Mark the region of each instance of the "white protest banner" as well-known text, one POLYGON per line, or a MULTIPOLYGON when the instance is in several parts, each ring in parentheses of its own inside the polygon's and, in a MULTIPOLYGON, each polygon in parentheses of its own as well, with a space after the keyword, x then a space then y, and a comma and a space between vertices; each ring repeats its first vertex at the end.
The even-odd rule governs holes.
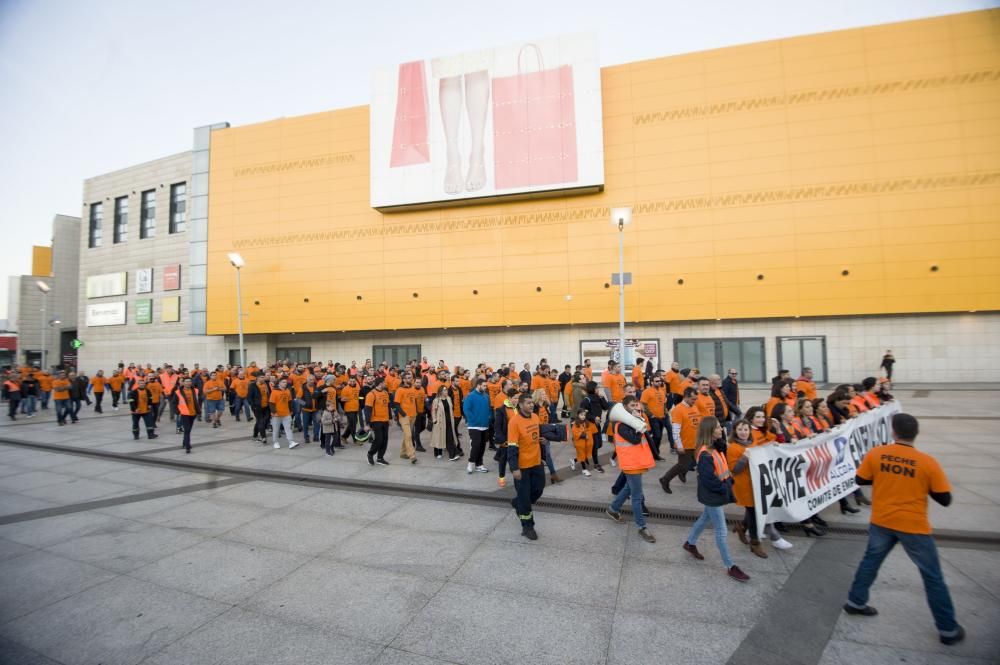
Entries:
POLYGON ((902 410, 899 402, 893 401, 853 418, 830 430, 793 444, 773 444, 754 447, 747 451, 754 494, 756 515, 758 525, 776 522, 801 522, 839 499, 852 493, 856 487, 855 473, 866 453, 874 447, 892 442, 891 418, 902 410))

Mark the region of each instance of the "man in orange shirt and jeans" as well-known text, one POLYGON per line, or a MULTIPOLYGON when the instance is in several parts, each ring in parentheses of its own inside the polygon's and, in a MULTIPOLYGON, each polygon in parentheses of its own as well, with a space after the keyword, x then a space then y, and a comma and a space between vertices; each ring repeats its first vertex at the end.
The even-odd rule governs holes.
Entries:
POLYGON ((867 549, 855 575, 844 610, 851 615, 874 616, 877 609, 868 605, 869 591, 883 562, 897 542, 901 543, 908 556, 917 566, 922 578, 928 602, 942 643, 951 646, 965 637, 964 629, 956 622, 954 608, 941 569, 927 514, 927 495, 943 506, 948 506, 952 499, 948 480, 936 459, 913 448, 919 431, 918 420, 910 414, 899 413, 893 416, 892 425, 895 443, 870 450, 856 471, 856 482, 860 485, 873 485, 871 521, 867 549))
POLYGON ((686 387, 684 391, 681 403, 675 406, 671 412, 671 423, 673 431, 673 438, 678 454, 677 462, 659 481, 664 491, 669 494, 673 494, 668 484, 674 477, 680 476, 682 482, 686 482, 686 476, 694 457, 697 432, 702 416, 696 405, 698 394, 694 387, 686 387))

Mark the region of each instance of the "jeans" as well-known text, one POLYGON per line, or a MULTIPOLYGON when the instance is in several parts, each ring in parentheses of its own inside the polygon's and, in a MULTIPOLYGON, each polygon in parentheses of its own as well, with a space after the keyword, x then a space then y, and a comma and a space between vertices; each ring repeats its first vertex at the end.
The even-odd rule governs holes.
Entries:
POLYGON ((35 410, 36 401, 36 397, 33 395, 28 395, 23 397, 20 404, 22 412, 29 416, 34 414, 35 410))
POLYGON ((40 390, 40 399, 41 409, 46 410, 48 409, 49 400, 51 395, 50 391, 40 390))
POLYGON ((246 418, 249 421, 252 412, 251 407, 246 398, 242 397, 236 396, 234 400, 234 414, 237 420, 238 420, 242 411, 246 418))
POLYGON ((625 478, 625 484, 617 494, 611 504, 611 509, 616 513, 620 511, 623 503, 631 497, 631 506, 636 525, 640 529, 645 528, 646 524, 645 517, 642 510, 643 500, 642 473, 637 474, 622 474, 625 478))
POLYGON ((302 429, 302 422, 301 417, 303 401, 298 399, 293 399, 291 403, 292 407, 292 417, 294 425, 300 429, 302 429))
POLYGON ((558 410, 556 402, 558 401, 558 399, 554 402, 550 403, 549 410, 550 415, 549 422, 554 424, 560 422, 558 415, 558 410))
POLYGON ((279 438, 282 426, 284 427, 285 435, 287 441, 290 445, 294 442, 292 436, 292 416, 280 416, 274 415, 272 418, 272 432, 273 444, 278 445, 279 443, 279 438))
POLYGON ((700 535, 710 520, 715 532, 715 540, 724 564, 727 569, 731 568, 734 564, 730 556, 727 543, 727 537, 728 533, 724 513, 722 506, 704 506, 703 512, 693 526, 686 540, 688 544, 695 545, 700 535))
POLYGON ((104 391, 94 391, 95 408, 95 412, 99 413, 103 413, 102 406, 103 399, 104 395, 104 391))
POLYGON ((544 459, 545 463, 549 469, 550 475, 556 475, 556 471, 553 459, 551 455, 550 445, 549 442, 545 441, 542 447, 544 452, 544 459))
POLYGON ((939 633, 945 637, 955 636, 958 628, 953 604, 942 573, 934 540, 931 535, 906 533, 871 524, 869 528, 869 540, 864 556, 859 565, 848 595, 848 604, 857 608, 866 607, 869 597, 869 591, 876 578, 881 565, 898 541, 901 543, 906 553, 917 567, 923 580, 926 597, 939 633))
POLYGON ((69 416, 71 411, 70 403, 68 399, 58 399, 54 401, 57 418, 58 423, 65 423, 67 416, 69 416))
POLYGON ((310 442, 310 433, 312 433, 312 439, 316 440, 320 440, 320 420, 316 411, 307 411, 303 409, 300 414, 303 433, 306 442, 310 442))
POLYGON ((82 399, 76 398, 70 398, 70 412, 69 414, 73 422, 77 422, 78 418, 77 416, 81 408, 82 404, 82 399))

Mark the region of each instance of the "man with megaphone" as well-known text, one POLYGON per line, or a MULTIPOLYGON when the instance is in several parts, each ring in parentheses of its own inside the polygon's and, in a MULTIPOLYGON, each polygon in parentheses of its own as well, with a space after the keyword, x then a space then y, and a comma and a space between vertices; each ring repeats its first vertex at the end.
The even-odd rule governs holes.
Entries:
POLYGON ((644 436, 647 426, 642 416, 642 404, 632 395, 627 395, 622 402, 613 406, 608 417, 612 424, 613 438, 620 468, 626 482, 606 511, 609 516, 617 522, 622 523, 621 508, 625 501, 631 497, 632 512, 641 537, 647 542, 654 543, 656 539, 646 526, 643 503, 642 474, 655 466, 652 452, 644 436))

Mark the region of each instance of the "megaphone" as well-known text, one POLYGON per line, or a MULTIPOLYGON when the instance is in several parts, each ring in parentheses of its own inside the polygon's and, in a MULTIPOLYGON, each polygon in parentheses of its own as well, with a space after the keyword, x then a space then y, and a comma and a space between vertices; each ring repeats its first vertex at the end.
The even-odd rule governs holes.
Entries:
POLYGON ((642 433, 646 431, 647 426, 644 420, 631 414, 621 403, 616 403, 611 409, 608 416, 609 421, 621 423, 627 425, 636 431, 642 433))

